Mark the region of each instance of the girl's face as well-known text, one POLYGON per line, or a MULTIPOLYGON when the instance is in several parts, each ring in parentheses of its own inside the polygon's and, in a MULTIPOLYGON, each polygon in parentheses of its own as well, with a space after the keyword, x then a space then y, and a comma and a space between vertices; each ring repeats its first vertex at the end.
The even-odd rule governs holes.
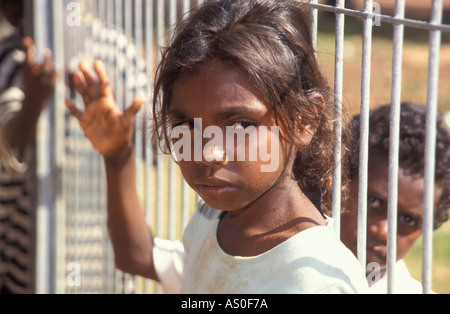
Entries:
POLYGON ((202 69, 199 74, 185 75, 179 78, 174 84, 171 103, 168 111, 171 127, 184 126, 188 128, 191 135, 191 148, 195 151, 194 133, 198 132, 202 134, 205 129, 213 127, 217 131, 211 138, 201 137, 202 156, 199 161, 192 152, 190 160, 178 161, 181 171, 186 181, 202 198, 211 207, 222 210, 233 211, 246 207, 272 190, 277 186, 283 185, 286 180, 292 180, 292 163, 294 159, 294 150, 291 145, 283 144, 275 134, 269 132, 271 127, 275 127, 274 116, 268 105, 260 98, 245 74, 233 67, 228 67, 218 62, 211 62, 202 69), (257 158, 249 160, 249 136, 245 136, 245 161, 237 161, 237 155, 231 156, 234 147, 226 147, 229 126, 236 130, 254 127, 253 134, 260 135, 259 127, 267 127, 267 138, 262 141, 260 136, 255 146, 251 146, 251 150, 257 148, 257 158), (262 161, 260 152, 266 152, 279 160, 262 161), (276 165, 272 171, 262 172, 260 167, 271 163, 276 165), (201 121, 201 128, 195 131, 194 120, 201 121), (208 154, 215 156, 215 160, 208 159, 208 154), (217 145, 209 145, 213 139, 217 145))

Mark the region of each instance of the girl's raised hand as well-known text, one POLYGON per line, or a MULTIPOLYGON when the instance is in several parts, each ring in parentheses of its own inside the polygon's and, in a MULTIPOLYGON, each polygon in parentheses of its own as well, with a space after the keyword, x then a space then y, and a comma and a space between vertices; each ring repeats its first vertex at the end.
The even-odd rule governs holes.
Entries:
POLYGON ((141 97, 135 98, 131 106, 123 112, 117 107, 104 64, 100 61, 94 61, 94 68, 96 75, 90 70, 86 62, 80 62, 79 67, 81 70, 74 75, 74 84, 77 91, 82 96, 85 107, 85 111, 83 112, 76 108, 70 99, 66 99, 66 105, 71 114, 78 119, 85 134, 89 139, 96 150, 106 158, 112 157, 121 152, 132 147, 132 143, 135 117, 140 108, 147 100, 141 97))

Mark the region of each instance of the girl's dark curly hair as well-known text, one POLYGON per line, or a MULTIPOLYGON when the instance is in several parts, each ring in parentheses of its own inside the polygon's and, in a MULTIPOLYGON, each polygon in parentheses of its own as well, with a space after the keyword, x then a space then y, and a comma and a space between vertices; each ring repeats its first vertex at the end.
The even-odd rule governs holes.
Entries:
MULTIPOLYGON (((409 103, 401 103, 400 122, 399 166, 406 171, 410 175, 424 176, 425 160, 426 107, 409 103)), ((437 228, 449 218, 448 213, 450 206, 450 134, 442 124, 442 117, 439 113, 437 124, 436 150, 435 169, 435 185, 443 189, 441 197, 435 210, 434 227, 437 228)), ((382 152, 388 159, 390 131, 390 105, 386 105, 372 110, 371 109, 369 121, 369 157, 372 151, 382 152)), ((355 116, 351 123, 352 135, 351 151, 349 157, 349 174, 351 179, 357 178, 359 167, 359 148, 360 116, 355 116)))
POLYGON ((166 152, 169 147, 168 114, 174 83, 181 75, 197 73, 210 62, 216 60, 244 72, 267 103, 271 105, 278 125, 287 140, 294 143, 296 127, 301 129, 308 124, 317 127, 312 143, 306 147, 297 147, 298 152, 293 171, 295 177, 304 191, 322 191, 325 197, 324 205, 329 204, 329 196, 333 166, 333 151, 335 139, 333 131, 333 122, 335 118, 334 106, 331 102, 329 88, 319 68, 315 55, 310 28, 311 24, 311 17, 309 9, 299 1, 287 0, 215 0, 205 2, 202 6, 192 11, 176 28, 172 42, 164 51, 156 74, 153 114, 158 134, 166 152), (325 100, 325 107, 321 116, 317 108, 322 106, 315 97, 310 97, 316 93, 321 94, 325 100))

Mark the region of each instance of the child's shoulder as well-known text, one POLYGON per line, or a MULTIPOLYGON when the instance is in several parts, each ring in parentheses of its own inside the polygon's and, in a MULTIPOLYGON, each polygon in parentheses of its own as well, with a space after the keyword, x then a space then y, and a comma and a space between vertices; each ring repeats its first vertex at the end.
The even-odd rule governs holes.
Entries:
POLYGON ((218 218, 220 218, 219 217, 223 211, 218 210, 214 209, 209 206, 201 199, 200 199, 197 205, 197 209, 195 214, 202 216, 204 219, 211 220, 218 218))
POLYGON ((210 207, 202 200, 200 199, 197 205, 197 208, 192 215, 189 221, 184 230, 183 235, 183 242, 187 251, 197 235, 202 234, 201 230, 210 228, 214 225, 214 221, 220 217, 222 211, 217 210, 210 207))
POLYGON ((311 250, 316 251, 316 254, 321 255, 328 257, 332 257, 339 252, 343 254, 342 256, 347 258, 357 263, 358 263, 356 258, 350 250, 341 242, 334 229, 334 221, 331 217, 326 217, 327 225, 310 228, 302 232, 301 231, 302 242, 305 243, 304 251, 311 250), (309 244, 314 243, 316 244, 314 248, 309 244))

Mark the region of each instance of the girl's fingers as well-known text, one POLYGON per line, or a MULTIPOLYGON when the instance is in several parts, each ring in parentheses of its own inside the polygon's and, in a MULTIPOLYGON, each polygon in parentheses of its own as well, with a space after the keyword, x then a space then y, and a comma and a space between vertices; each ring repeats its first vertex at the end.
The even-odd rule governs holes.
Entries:
POLYGON ((82 117, 82 112, 77 109, 74 104, 70 99, 66 99, 65 103, 71 115, 75 117, 76 118, 80 121, 82 117))
POLYGON ((90 70, 87 64, 88 63, 84 61, 80 61, 79 67, 83 75, 86 82, 87 86, 86 92, 90 98, 95 99, 99 97, 98 82, 97 78, 95 76, 90 70))
POLYGON ((82 72, 76 72, 73 77, 74 85, 76 89, 81 96, 86 107, 93 101, 97 99, 97 97, 92 97, 91 93, 89 91, 89 87, 87 83, 86 82, 85 77, 82 72))
POLYGON ((41 66, 44 72, 47 73, 51 73, 55 70, 54 69, 52 58, 52 54, 51 50, 47 49, 44 52, 44 60, 41 66))
POLYGON ((134 117, 140 109, 144 103, 145 104, 147 101, 148 100, 144 97, 138 96, 133 101, 132 105, 128 108, 125 110, 124 115, 127 117, 135 118, 134 117))
POLYGON ((83 75, 81 72, 78 72, 73 75, 73 81, 75 88, 82 97, 84 98, 86 94, 87 89, 87 85, 83 75))
POLYGON ((110 85, 109 84, 109 80, 104 63, 98 60, 94 62, 94 69, 97 74, 99 82, 99 91, 101 96, 112 96, 113 92, 110 85))
POLYGON ((87 83, 90 85, 94 85, 98 83, 98 82, 94 75, 90 70, 88 65, 86 61, 82 61, 79 63, 79 67, 85 78, 87 83))
POLYGON ((33 66, 35 63, 35 56, 34 45, 33 41, 30 37, 26 37, 23 41, 23 45, 25 49, 26 55, 26 60, 25 62, 28 67, 33 66))

